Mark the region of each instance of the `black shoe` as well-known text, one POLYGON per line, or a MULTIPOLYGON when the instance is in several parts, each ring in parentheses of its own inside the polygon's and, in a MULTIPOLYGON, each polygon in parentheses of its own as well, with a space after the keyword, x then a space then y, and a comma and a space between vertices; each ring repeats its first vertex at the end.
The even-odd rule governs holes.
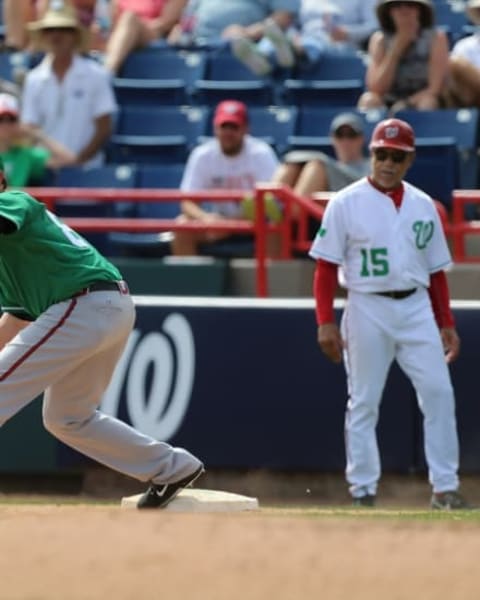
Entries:
POLYGON ((354 497, 353 500, 352 505, 356 507, 375 507, 376 497, 375 495, 366 494, 366 495, 358 497, 354 497))
POLYGON ((136 507, 140 509, 147 508, 163 508, 167 506, 169 502, 175 498, 179 492, 193 484, 204 472, 204 467, 202 464, 198 469, 188 476, 176 482, 164 484, 156 484, 152 483, 148 489, 139 499, 136 507))
POLYGON ((431 508, 435 510, 471 510, 472 508, 458 491, 454 490, 455 491, 449 491, 433 494, 431 500, 431 508))

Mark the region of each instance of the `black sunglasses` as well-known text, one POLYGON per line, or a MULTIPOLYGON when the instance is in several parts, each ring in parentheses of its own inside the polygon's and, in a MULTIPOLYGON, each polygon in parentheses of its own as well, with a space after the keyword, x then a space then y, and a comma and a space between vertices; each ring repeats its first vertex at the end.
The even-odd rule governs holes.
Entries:
POLYGON ((380 148, 378 149, 372 150, 376 160, 383 162, 389 159, 393 162, 398 164, 403 163, 406 159, 408 153, 401 150, 390 150, 380 148))
POLYGON ((361 135, 352 129, 341 129, 336 132, 335 131, 334 137, 340 139, 354 139, 360 136, 361 135))

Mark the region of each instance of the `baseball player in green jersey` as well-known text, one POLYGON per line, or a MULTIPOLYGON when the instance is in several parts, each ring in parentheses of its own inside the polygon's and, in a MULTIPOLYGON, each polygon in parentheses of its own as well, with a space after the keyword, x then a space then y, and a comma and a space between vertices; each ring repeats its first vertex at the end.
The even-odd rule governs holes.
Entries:
POLYGON ((127 287, 118 270, 82 237, 59 220, 41 203, 23 191, 5 191, 7 185, 0 160, 0 298, 2 313, 0 320, 0 426, 44 391, 43 419, 46 429, 69 446, 111 468, 151 484, 138 503, 139 508, 164 507, 184 488, 192 484, 204 471, 200 460, 187 451, 156 440, 139 432, 125 423, 99 411, 98 407, 134 324, 135 308, 127 287))

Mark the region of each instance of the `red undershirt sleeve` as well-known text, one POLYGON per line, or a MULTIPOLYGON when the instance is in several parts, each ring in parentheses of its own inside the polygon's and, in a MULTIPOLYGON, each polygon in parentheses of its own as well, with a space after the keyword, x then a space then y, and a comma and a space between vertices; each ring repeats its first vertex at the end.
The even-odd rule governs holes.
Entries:
POLYGON ((447 278, 444 271, 439 271, 430 275, 430 285, 428 289, 433 311, 438 325, 441 328, 447 328, 455 326, 454 318, 450 308, 450 302, 448 284, 447 278))
POLYGON ((318 325, 335 322, 333 305, 335 292, 337 287, 337 279, 338 265, 319 258, 316 263, 316 267, 314 275, 314 294, 316 306, 316 319, 318 325))

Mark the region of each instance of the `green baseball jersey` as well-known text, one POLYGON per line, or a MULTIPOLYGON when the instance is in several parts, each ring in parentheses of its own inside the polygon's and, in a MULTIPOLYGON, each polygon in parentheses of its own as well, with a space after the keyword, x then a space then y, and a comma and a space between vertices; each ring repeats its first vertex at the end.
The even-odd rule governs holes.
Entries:
POLYGON ((22 191, 10 191, 0 193, 0 215, 16 224, 16 231, 10 234, 0 234, 0 299, 2 310, 22 318, 34 319, 54 303, 65 300, 95 281, 112 281, 122 279, 118 270, 81 236, 63 223, 41 203, 22 191))

